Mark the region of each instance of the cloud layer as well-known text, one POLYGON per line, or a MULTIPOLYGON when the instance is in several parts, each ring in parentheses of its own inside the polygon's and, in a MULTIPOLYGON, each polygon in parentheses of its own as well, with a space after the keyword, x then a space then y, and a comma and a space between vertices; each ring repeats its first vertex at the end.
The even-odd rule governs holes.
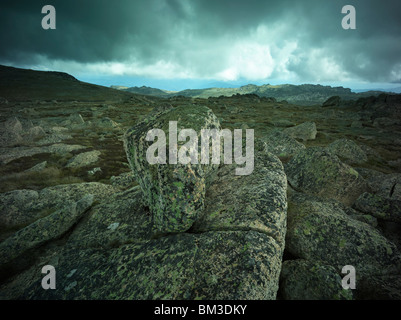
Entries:
POLYGON ((126 0, 110 1, 106 0, 60 1, 2 0, 0 4, 0 62, 17 66, 66 71, 75 74, 92 74, 123 75, 158 78, 214 79, 231 81, 242 79, 253 81, 268 79, 277 79, 290 82, 336 82, 356 80, 370 82, 396 82, 401 80, 401 2, 397 0, 366 0, 362 1, 336 0, 277 1, 255 0, 240 1, 236 0, 160 0, 140 1, 126 0), (57 10, 57 29, 45 31, 41 27, 41 7, 51 3, 57 10), (343 30, 341 26, 341 8, 348 4, 354 5, 357 13, 357 30, 343 30))

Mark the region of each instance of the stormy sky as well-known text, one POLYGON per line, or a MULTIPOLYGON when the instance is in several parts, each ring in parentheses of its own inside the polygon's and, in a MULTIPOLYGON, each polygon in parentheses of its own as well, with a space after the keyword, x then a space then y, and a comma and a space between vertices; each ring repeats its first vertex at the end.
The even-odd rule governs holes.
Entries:
POLYGON ((229 86, 233 84, 261 83, 317 83, 370 88, 378 85, 401 86, 401 1, 397 0, 180 0, 11 0, 0 0, 0 64, 43 70, 54 70, 68 72, 81 80, 106 85, 146 85, 174 90, 218 84, 229 86), (353 5, 356 9, 356 30, 344 30, 340 24, 344 15, 340 12, 344 5, 353 5), (43 6, 49 4, 56 8, 56 30, 44 30, 41 26, 43 6))

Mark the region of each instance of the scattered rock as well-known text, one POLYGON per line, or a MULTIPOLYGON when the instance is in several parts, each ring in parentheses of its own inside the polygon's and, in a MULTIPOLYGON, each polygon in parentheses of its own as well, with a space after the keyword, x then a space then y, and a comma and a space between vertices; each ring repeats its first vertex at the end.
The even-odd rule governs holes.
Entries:
POLYGON ((38 172, 42 171, 46 168, 47 164, 47 161, 44 161, 34 166, 29 169, 25 170, 25 172, 38 172))
POLYGON ((34 221, 51 213, 52 211, 62 209, 66 202, 76 202, 87 194, 93 194, 95 201, 104 200, 120 190, 112 186, 96 182, 84 183, 61 185, 45 188, 39 191, 29 190, 16 190, 4 193, 0 193, 0 229, 18 229, 34 221))
POLYGON ((101 153, 100 151, 95 150, 93 151, 81 153, 75 156, 67 163, 66 167, 69 168, 78 168, 85 167, 98 161, 99 161, 99 157, 101 153))
POLYGON ((35 147, 25 147, 3 148, 0 152, 0 161, 3 165, 20 158, 33 156, 34 155, 44 153, 53 153, 63 155, 70 152, 75 151, 82 149, 85 149, 85 147, 80 145, 55 144, 54 144, 49 146, 35 147))
POLYGON ((338 157, 332 154, 324 148, 318 147, 311 147, 299 152, 286 164, 285 169, 289 183, 295 189, 306 193, 331 199, 337 200, 347 205, 351 205, 362 193, 366 191, 368 187, 366 181, 360 176, 356 170, 340 161, 338 157))
POLYGON ((73 138, 72 135, 59 133, 54 133, 49 135, 48 135, 42 139, 41 139, 34 144, 41 146, 44 145, 54 144, 59 143, 65 140, 68 140, 73 138))
POLYGON ((296 139, 299 139, 305 141, 310 140, 314 140, 316 137, 317 133, 316 124, 313 122, 306 122, 297 126, 284 129, 284 133, 285 133, 292 137, 296 139))
POLYGON ((385 238, 375 229, 364 223, 351 218, 337 206, 313 197, 297 193, 291 195, 289 199, 288 218, 288 225, 286 241, 286 249, 296 257, 333 266, 339 271, 346 265, 354 266, 360 276, 366 276, 382 274, 389 274, 399 271, 401 266, 401 257, 396 246, 385 238))
POLYGON ((263 140, 267 145, 267 150, 277 156, 282 157, 289 157, 294 155, 301 150, 305 149, 305 146, 287 134, 278 130, 274 130, 266 136, 263 140))
POLYGON ((107 117, 103 117, 105 118, 100 119, 95 122, 95 125, 104 128, 115 128, 119 126, 119 124, 111 119, 107 117))
POLYGON ((31 209, 35 202, 38 200, 39 196, 38 192, 33 190, 16 190, 0 194, 0 229, 10 228, 14 228, 20 225, 25 225, 35 219, 36 216, 31 209))
POLYGON ((400 120, 396 118, 380 117, 382 118, 376 118, 373 123, 373 126, 379 128, 385 129, 387 127, 396 126, 400 126, 401 124, 401 120, 400 120))
POLYGON ((327 149, 333 154, 337 155, 341 159, 345 160, 351 164, 360 164, 365 162, 368 160, 367 156, 363 150, 353 141, 348 139, 339 139, 328 145, 327 149))
POLYGON ((76 124, 80 125, 85 123, 84 119, 83 118, 80 114, 76 113, 75 114, 71 114, 68 119, 69 120, 71 124, 76 124))

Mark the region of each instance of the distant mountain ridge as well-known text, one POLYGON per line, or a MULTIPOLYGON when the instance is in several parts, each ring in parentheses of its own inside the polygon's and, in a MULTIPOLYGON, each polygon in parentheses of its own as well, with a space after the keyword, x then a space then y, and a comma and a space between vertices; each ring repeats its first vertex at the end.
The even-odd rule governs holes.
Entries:
MULTIPOLYGON (((280 101, 284 100, 295 104, 306 105, 321 104, 329 98, 333 96, 338 96, 343 99, 348 100, 355 100, 361 97, 374 96, 383 93, 382 91, 371 91, 358 93, 352 92, 349 88, 307 84, 299 85, 284 84, 282 85, 272 85, 268 84, 257 86, 259 85, 249 84, 236 88, 217 88, 195 89, 188 89, 177 92, 170 92, 154 88, 144 87, 133 87, 122 90, 132 93, 146 94, 165 98, 179 96, 198 98, 204 98, 224 96, 230 96, 238 94, 255 94, 261 97, 271 97, 280 101)), ((117 86, 112 86, 116 88, 117 86)))
POLYGON ((63 72, 45 71, 40 71, 10 67, 0 65, 0 97, 12 101, 43 100, 48 101, 52 100, 67 101, 72 101, 76 100, 85 101, 102 101, 110 99, 115 100, 126 100, 133 96, 131 93, 117 90, 102 86, 81 82, 71 75, 63 72))
POLYGON ((165 98, 175 94, 177 92, 168 91, 155 88, 147 87, 148 86, 136 87, 123 87, 123 89, 119 86, 111 86, 112 88, 121 90, 133 93, 145 95, 150 95, 165 98))

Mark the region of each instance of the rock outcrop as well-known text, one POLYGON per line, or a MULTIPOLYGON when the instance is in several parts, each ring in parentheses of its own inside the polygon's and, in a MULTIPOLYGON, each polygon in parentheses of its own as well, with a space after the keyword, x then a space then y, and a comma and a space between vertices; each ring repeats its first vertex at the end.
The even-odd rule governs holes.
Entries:
POLYGON ((339 271, 346 265, 353 265, 358 271, 358 275, 362 278, 382 274, 390 274, 398 271, 401 265, 401 256, 396 246, 385 238, 379 231, 364 223, 351 218, 339 206, 332 202, 327 202, 317 198, 296 193, 289 196, 288 225, 286 248, 293 255, 300 258, 333 266, 339 271))
POLYGON ((301 151, 295 155, 285 167, 288 180, 292 187, 299 191, 309 194, 337 200, 347 205, 352 205, 359 195, 366 191, 368 187, 366 182, 358 173, 358 172, 348 165, 340 161, 338 157, 322 147, 312 147, 301 151))
MULTIPOLYGON (((287 184, 283 166, 278 158, 267 152, 265 143, 257 141, 255 145, 255 166, 252 175, 238 176, 234 175, 239 164, 223 165, 213 170, 214 178, 205 183, 204 204, 188 230, 175 230, 174 234, 161 234, 155 239, 153 212, 147 207, 149 199, 143 201, 147 191, 142 184, 123 191, 118 191, 94 205, 68 237, 61 251, 50 251, 35 268, 51 263, 57 270, 57 285, 59 290, 43 290, 38 279, 40 272, 35 276, 19 291, 11 291, 15 296, 24 299, 213 299, 229 300, 238 299, 275 299, 278 292, 283 253, 285 244, 287 201, 286 194, 287 184)), ((194 120, 214 119, 207 109, 201 108, 194 120)), ((161 183, 163 175, 157 176, 152 181, 170 192, 170 185, 161 183)), ((177 212, 165 211, 166 219, 174 218, 177 212)), ((192 171, 193 167, 183 167, 181 173, 184 178, 185 170, 192 171)), ((180 109, 181 119, 185 118, 184 110, 180 109)), ((185 202, 187 198, 177 198, 177 201, 185 202)), ((169 114, 168 110, 155 118, 169 114)), ((139 163, 131 160, 133 167, 139 163)), ((188 109, 189 113, 193 114, 194 110, 188 109)), ((198 193, 195 188, 192 195, 198 193)))

